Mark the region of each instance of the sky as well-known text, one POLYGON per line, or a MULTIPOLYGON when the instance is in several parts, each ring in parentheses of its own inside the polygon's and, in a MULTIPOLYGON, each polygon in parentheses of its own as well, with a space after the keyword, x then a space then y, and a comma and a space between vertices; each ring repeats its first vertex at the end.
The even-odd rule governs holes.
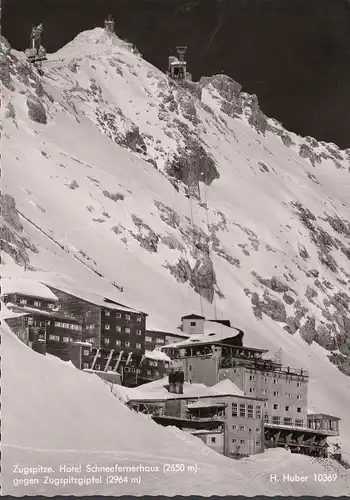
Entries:
POLYGON ((115 19, 117 35, 134 42, 146 59, 161 69, 166 69, 168 56, 178 43, 188 45, 187 62, 194 79, 218 73, 222 71, 243 85, 243 90, 257 94, 264 113, 282 122, 286 128, 300 134, 335 143, 344 149, 350 146, 350 114, 343 111, 350 106, 349 86, 350 82, 350 6, 347 0, 245 0, 98 0, 4 0, 3 33, 9 40, 13 47, 22 50, 26 48, 31 26, 40 22, 44 23, 43 43, 49 52, 55 51, 71 40, 80 32, 103 24, 104 17, 111 11, 115 19))

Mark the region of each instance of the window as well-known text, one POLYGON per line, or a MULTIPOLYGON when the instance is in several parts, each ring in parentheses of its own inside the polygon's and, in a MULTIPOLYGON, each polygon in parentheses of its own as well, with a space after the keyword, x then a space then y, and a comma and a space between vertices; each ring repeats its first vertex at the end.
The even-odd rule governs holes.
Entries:
POLYGON ((292 394, 290 393, 286 393, 286 397, 290 399, 291 397, 292 399, 292 394))
POLYGON ((33 325, 33 319, 34 318, 30 317, 28 319, 28 325, 33 325))
POLYGON ((57 335, 49 335, 49 340, 59 341, 60 339, 61 338, 57 335))
POLYGON ((303 394, 297 394, 297 399, 299 400, 303 399, 303 394))
POLYGON ((104 315, 106 316, 110 316, 110 311, 104 311, 104 315))
POLYGON ((249 381, 255 381, 256 380, 256 376, 254 375, 250 375, 249 379, 251 380, 249 381))
POLYGON ((258 434, 261 430, 259 427, 256 427, 256 431, 258 434))
POLYGON ((274 391, 273 394, 275 396, 279 396, 280 395, 279 391, 274 391))
POLYGON ((25 299, 20 299, 19 303, 20 301, 20 304, 25 304, 23 305, 27 304, 27 300, 25 299))
POLYGON ((260 419, 261 417, 261 406, 256 406, 256 419, 260 419))
POLYGON ((250 394, 251 393, 255 392, 255 388, 252 388, 252 386, 249 390, 250 394))
POLYGON ((104 327, 106 330, 110 330, 110 325, 109 324, 105 324, 104 327))
POLYGON ((301 382, 297 382, 297 387, 302 387, 302 383, 301 382))
POLYGON ((212 437, 211 440, 212 443, 215 443, 216 441, 216 437, 212 437))
POLYGON ((138 329, 136 331, 137 336, 138 335, 142 335, 142 331, 138 329))
POLYGON ((196 322, 195 321, 191 321, 190 324, 190 326, 196 326, 196 322))
POLYGON ((277 379, 273 379, 273 383, 276 384, 279 382, 277 379))
POLYGON ((302 427, 303 425, 303 420, 300 420, 296 419, 295 422, 296 425, 302 427))
POLYGON ((121 341, 120 340, 116 340, 115 343, 116 346, 121 346, 121 341))
POLYGON ((141 343, 136 343, 136 349, 141 349, 142 347, 141 343))
POLYGON ((190 364, 188 369, 189 369, 190 372, 192 370, 192 366, 190 364))
POLYGON ((288 417, 285 417, 284 420, 284 424, 288 425, 292 424, 292 418, 288 417))
POLYGON ((86 317, 87 317, 91 316, 91 311, 86 311, 86 317))
POLYGON ((89 356, 90 352, 88 349, 84 349, 83 352, 83 353, 85 356, 89 356))
POLYGON ((125 341, 125 347, 130 347, 131 344, 130 341, 125 341))
POLYGON ((297 411, 298 413, 302 413, 302 408, 301 407, 297 407, 297 411))
POLYGON ((245 431, 245 426, 243 425, 240 426, 240 431, 245 431))
POLYGON ((84 369, 88 369, 89 368, 89 364, 87 363, 83 363, 83 367, 84 369))
POLYGON ((121 318, 121 313, 116 313, 116 318, 121 318))
POLYGON ((290 405, 286 405, 285 407, 285 411, 289 411, 287 412, 291 411, 291 406, 290 405))
POLYGON ((95 365, 95 369, 98 370, 100 370, 100 365, 95 365))
POLYGON ((159 371, 156 371, 155 374, 155 376, 159 376, 159 371))
POLYGON ((39 307, 41 306, 41 302, 39 301, 34 301, 34 306, 39 307))
POLYGON ((278 404, 274 404, 273 407, 274 410, 279 410, 280 409, 280 405, 278 404))
POLYGON ((280 417, 278 416, 273 416, 272 419, 272 423, 278 425, 280 424, 280 417))
POLYGON ((116 326, 116 330, 117 332, 121 332, 122 330, 121 326, 116 326))
POLYGON ((125 317, 126 320, 130 320, 130 315, 126 314, 125 317))
POLYGON ((95 338, 91 338, 87 339, 88 344, 89 343, 93 343, 92 344, 95 342, 95 338))
POLYGON ((138 322, 142 322, 142 317, 140 316, 138 316, 137 319, 138 322))
POLYGON ((164 344, 164 339, 162 338, 156 338, 156 343, 160 344, 164 344))
POLYGON ((165 362, 164 365, 165 368, 168 368, 169 367, 169 363, 165 362))
POLYGON ((130 333, 131 329, 130 331, 130 328, 125 328, 125 333, 130 333))
POLYGON ((242 404, 240 404, 240 417, 246 417, 246 405, 242 404))
POLYGON ((150 376, 151 374, 151 370, 147 370, 147 375, 150 376))
POLYGON ((241 441, 240 439, 240 444, 245 444, 245 440, 243 438, 241 441))
POLYGON ((238 415, 238 404, 234 403, 232 405, 232 416, 237 417, 238 415))
POLYGON ((110 341, 110 339, 108 338, 104 338, 104 344, 109 345, 110 341))
POLYGON ((232 425, 232 430, 237 430, 237 425, 232 425))
POLYGON ((256 441, 256 447, 261 447, 261 442, 260 441, 256 441))
POLYGON ((262 380, 265 384, 266 383, 268 382, 268 377, 263 377, 262 380))
POLYGON ((254 406, 252 405, 248 405, 248 418, 254 418, 254 406))
POLYGON ((268 394, 268 390, 267 389, 263 389, 262 392, 262 394, 267 395, 268 394))
POLYGON ((232 443, 236 443, 237 441, 237 440, 235 437, 233 440, 232 438, 232 443))
POLYGON ((67 342, 66 343, 70 341, 70 338, 68 337, 63 337, 62 341, 63 339, 63 342, 67 342))
POLYGON ((291 380, 286 380, 286 384, 287 386, 291 386, 292 384, 291 380))
POLYGON ((152 337, 148 336, 146 336, 145 339, 146 342, 152 342, 152 337))

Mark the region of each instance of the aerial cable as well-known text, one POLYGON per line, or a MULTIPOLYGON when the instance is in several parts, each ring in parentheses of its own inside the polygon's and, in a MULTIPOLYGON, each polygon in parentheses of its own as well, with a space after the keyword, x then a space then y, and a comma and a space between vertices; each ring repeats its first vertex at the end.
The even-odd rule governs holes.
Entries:
MULTIPOLYGON (((194 244, 196 263, 198 260, 198 250, 196 240, 195 238, 194 227, 193 209, 192 204, 192 193, 190 189, 189 188, 188 194, 190 206, 191 226, 192 232, 194 236, 193 237, 193 244, 194 244)), ((197 275, 197 284, 199 293, 200 301, 201 314, 203 317, 203 307, 201 290, 199 278, 198 273, 197 275)))
MULTIPOLYGON (((208 245, 209 257, 211 253, 209 238, 210 231, 209 230, 209 218, 208 211, 209 213, 208 201, 207 190, 207 186, 204 182, 205 207, 206 213, 207 232, 208 240, 208 245)), ((214 289, 213 299, 215 316, 215 320, 217 320, 217 313, 216 296, 215 291, 214 289)))

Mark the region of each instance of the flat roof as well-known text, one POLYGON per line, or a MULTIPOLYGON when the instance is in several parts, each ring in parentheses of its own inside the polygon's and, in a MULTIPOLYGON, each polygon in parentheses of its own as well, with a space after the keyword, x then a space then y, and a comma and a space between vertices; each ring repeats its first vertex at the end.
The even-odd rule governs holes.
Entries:
POLYGON ((146 398, 142 400, 142 396, 134 399, 130 398, 128 402, 144 402, 146 403, 172 401, 179 400, 198 399, 196 400, 208 398, 214 399, 228 397, 233 398, 237 398, 241 399, 252 400, 262 402, 267 401, 267 398, 250 397, 250 396, 234 394, 217 394, 196 396, 194 395, 172 394, 177 397, 156 396, 151 399, 146 398))
POLYGON ((327 414, 322 413, 319 413, 315 414, 307 414, 307 419, 319 419, 326 418, 334 420, 341 420, 341 418, 327 414))

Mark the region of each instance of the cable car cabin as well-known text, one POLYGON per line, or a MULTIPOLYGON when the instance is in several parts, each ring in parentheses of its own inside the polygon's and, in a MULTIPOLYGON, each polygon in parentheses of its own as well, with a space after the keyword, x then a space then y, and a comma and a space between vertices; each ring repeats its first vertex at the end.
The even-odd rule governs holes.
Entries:
POLYGON ((181 61, 181 60, 174 56, 169 56, 169 58, 168 75, 173 79, 179 81, 185 80, 187 75, 187 71, 186 70, 187 64, 185 61, 181 61))

